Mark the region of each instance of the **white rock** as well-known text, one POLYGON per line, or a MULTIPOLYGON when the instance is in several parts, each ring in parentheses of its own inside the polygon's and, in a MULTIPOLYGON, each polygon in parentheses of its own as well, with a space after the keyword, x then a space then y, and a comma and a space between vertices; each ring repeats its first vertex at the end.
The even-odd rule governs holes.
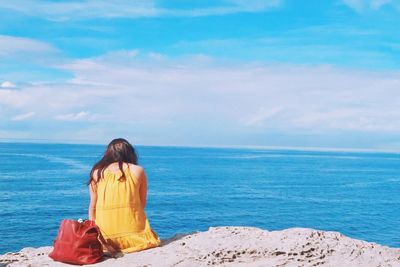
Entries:
MULTIPOLYGON (((208 231, 176 236, 163 241, 160 247, 130 254, 125 254, 118 258, 107 258, 101 262, 90 266, 208 266, 261 266, 265 267, 280 266, 327 266, 331 267, 354 266, 370 267, 382 266, 395 267, 400 265, 400 249, 383 246, 377 244, 349 238, 337 232, 329 232, 303 228, 293 228, 280 231, 266 231, 258 228, 246 227, 211 227, 208 231)), ((0 256, 0 263, 16 266, 72 266, 72 265, 55 262, 47 256, 53 247, 43 247, 39 248, 25 248, 16 253, 8 253, 0 256)))

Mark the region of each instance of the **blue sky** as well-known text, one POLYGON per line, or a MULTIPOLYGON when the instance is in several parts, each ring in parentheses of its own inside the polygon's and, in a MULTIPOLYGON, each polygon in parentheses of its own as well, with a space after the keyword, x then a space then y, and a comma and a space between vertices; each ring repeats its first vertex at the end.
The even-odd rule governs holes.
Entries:
POLYGON ((315 1, 284 0, 162 1, 128 1, 124 0, 96 1, 83 0, 72 1, 15 0, 0 2, 0 134, 1 140, 44 140, 70 142, 103 143, 115 137, 125 137, 138 144, 157 145, 200 145, 223 146, 234 145, 356 148, 377 149, 400 149, 400 110, 398 106, 400 98, 400 0, 337 0, 315 1))

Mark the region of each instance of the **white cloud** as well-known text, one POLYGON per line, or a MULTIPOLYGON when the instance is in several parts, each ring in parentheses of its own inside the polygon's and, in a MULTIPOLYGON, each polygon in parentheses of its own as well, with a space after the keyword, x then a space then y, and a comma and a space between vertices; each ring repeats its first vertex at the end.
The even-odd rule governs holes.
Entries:
POLYGON ((205 129, 211 134, 219 137, 232 133, 239 135, 243 132, 266 132, 275 131, 291 133, 301 132, 314 133, 328 133, 342 131, 377 133, 400 133, 400 124, 395 123, 400 117, 398 106, 400 99, 400 74, 396 72, 374 72, 339 69, 327 66, 312 66, 266 65, 253 63, 237 64, 230 62, 221 63, 210 58, 189 57, 177 59, 153 57, 141 58, 137 56, 129 57, 121 51, 110 56, 79 60, 60 66, 74 75, 73 79, 66 83, 54 84, 39 84, 22 87, 18 90, 0 89, 0 103, 5 114, 14 114, 17 109, 21 113, 27 109, 36 114, 41 114, 39 119, 54 128, 58 135, 57 122, 72 121, 85 121, 85 125, 70 129, 71 134, 78 130, 82 139, 91 139, 85 133, 98 133, 97 138, 106 138, 123 133, 131 134, 142 140, 158 140, 162 134, 179 132, 183 135, 193 138, 205 129))
POLYGON ((79 121, 84 120, 89 118, 89 113, 85 111, 80 111, 82 112, 74 113, 62 114, 55 116, 56 121, 57 120, 64 121, 79 121))
POLYGON ((343 3, 353 9, 359 12, 363 11, 365 4, 364 0, 342 0, 343 3))
POLYGON ((272 6, 278 6, 282 3, 281 2, 280 0, 251 0, 253 1, 245 0, 226 0, 226 2, 228 2, 236 6, 244 8, 244 9, 256 11, 257 10, 262 10, 272 6))
POLYGON ((382 44, 377 33, 369 30, 358 30, 351 27, 338 27, 333 29, 327 26, 325 27, 312 27, 292 30, 290 34, 283 39, 274 37, 253 38, 211 39, 188 41, 180 41, 174 44, 172 48, 188 54, 200 51, 206 51, 210 54, 220 58, 251 58, 255 60, 267 62, 286 62, 304 64, 306 60, 307 64, 326 63, 342 66, 343 65, 359 66, 362 68, 372 68, 372 69, 396 67, 398 62, 393 53, 383 50, 360 49, 360 45, 361 39, 373 46, 378 46, 382 44), (327 41, 339 37, 348 40, 346 43, 334 43, 327 41), (317 34, 319 41, 310 42, 310 36, 314 36, 312 40, 317 34))
POLYGON ((148 52, 148 56, 150 59, 157 60, 166 60, 168 57, 162 54, 158 53, 150 52, 149 54, 148 52))
MULTIPOLYGON (((60 64, 68 59, 62 57, 62 53, 55 47, 45 42, 39 41, 34 39, 26 38, 4 35, 0 35, 0 61, 3 66, 2 75, 5 79, 10 79, 18 81, 19 84, 24 81, 28 81, 35 76, 39 79, 43 79, 45 75, 44 73, 39 73, 35 70, 45 67, 46 69, 51 68, 53 65, 60 64), (15 66, 19 66, 18 70, 15 69, 15 66), (28 71, 34 69, 34 71, 28 71)), ((15 87, 15 84, 9 81, 5 81, 0 84, 0 88, 10 88, 15 87)))
POLYGON ((13 1, 4 1, 0 2, 0 7, 10 9, 30 15, 43 17, 55 20, 60 20, 82 18, 105 17, 138 17, 155 16, 158 12, 153 1, 151 0, 137 0, 133 2, 128 0, 98 1, 95 0, 73 1, 51 2, 40 0, 17 0, 13 1))
MULTIPOLYGON (((0 90, 0 104, 2 104, 11 108, 22 108, 27 107, 27 105, 32 97, 32 96, 29 95, 28 90, 22 90, 24 91, 17 90, 13 90, 6 88, 8 89, 4 89, 0 90)), ((38 92, 35 92, 36 96, 38 92)))
POLYGON ((172 16, 204 16, 229 14, 243 12, 258 12, 266 10, 270 8, 279 6, 282 0, 255 0, 251 1, 237 0, 233 0, 219 1, 220 5, 210 7, 187 9, 170 9, 159 6, 152 0, 138 0, 134 1, 124 0, 102 1, 90 0, 81 1, 77 2, 73 1, 65 2, 51 2, 40 0, 17 0, 13 1, 0 1, 0 8, 4 8, 13 10, 33 16, 38 16, 53 20, 81 19, 103 17, 128 17, 132 18, 139 17, 172 16))
POLYGON ((110 91, 117 94, 110 98, 111 103, 118 103, 119 107, 127 112, 135 110, 136 114, 152 119, 166 119, 174 121, 190 118, 197 118, 206 122, 209 117, 232 125, 237 124, 247 127, 257 126, 283 130, 296 129, 314 131, 346 130, 359 131, 400 131, 400 125, 389 123, 400 115, 396 108, 400 97, 397 89, 400 85, 399 73, 375 73, 356 71, 350 72, 328 67, 301 67, 254 65, 220 65, 210 62, 197 61, 194 59, 170 60, 160 65, 157 64, 129 61, 123 65, 94 59, 84 61, 78 61, 66 67, 75 72, 75 83, 112 85, 110 91))
POLYGON ((24 113, 13 117, 11 120, 14 121, 22 121, 30 118, 34 116, 36 114, 33 112, 27 112, 29 113, 24 113))
POLYGON ((14 58, 20 56, 22 52, 24 57, 29 56, 29 54, 44 54, 53 53, 57 52, 57 49, 50 45, 44 42, 38 41, 33 39, 17 37, 4 35, 0 35, 0 58, 5 57, 10 57, 14 58))
POLYGON ((387 4, 393 4, 396 2, 392 0, 341 0, 343 3, 356 11, 360 13, 363 12, 367 10, 376 10, 387 4))
POLYGON ((270 108, 260 107, 256 113, 251 115, 251 116, 242 120, 242 123, 247 126, 265 126, 267 122, 267 120, 272 119, 272 118, 277 116, 282 110, 282 108, 280 107, 274 107, 270 108))
POLYGON ((188 10, 162 10, 160 13, 165 16, 193 16, 191 17, 201 16, 224 15, 245 12, 253 12, 251 13, 261 12, 273 8, 280 6, 282 2, 281 0, 256 0, 252 1, 240 0, 226 0, 225 3, 229 3, 229 5, 224 5, 213 7, 200 8, 196 9, 188 10))
POLYGON ((371 0, 369 4, 371 8, 375 10, 378 9, 383 6, 387 4, 390 4, 395 1, 391 0, 371 0))
POLYGON ((17 86, 13 83, 9 81, 5 81, 0 84, 0 88, 13 88, 17 86))

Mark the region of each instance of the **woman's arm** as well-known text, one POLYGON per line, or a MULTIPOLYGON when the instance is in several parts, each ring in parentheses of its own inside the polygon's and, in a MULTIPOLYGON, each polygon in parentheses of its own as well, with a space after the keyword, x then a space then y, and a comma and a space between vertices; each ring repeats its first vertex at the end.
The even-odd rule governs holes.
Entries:
POLYGON ((143 168, 141 168, 140 175, 140 185, 139 189, 140 199, 143 207, 144 209, 146 205, 147 195, 147 177, 145 172, 143 168))
MULTIPOLYGON (((89 186, 90 198, 90 202, 88 212, 89 220, 93 220, 93 222, 96 218, 96 211, 97 193, 97 184, 96 182, 92 180, 91 184, 89 186)), ((96 173, 98 172, 94 172, 93 176, 96 177, 96 173)))

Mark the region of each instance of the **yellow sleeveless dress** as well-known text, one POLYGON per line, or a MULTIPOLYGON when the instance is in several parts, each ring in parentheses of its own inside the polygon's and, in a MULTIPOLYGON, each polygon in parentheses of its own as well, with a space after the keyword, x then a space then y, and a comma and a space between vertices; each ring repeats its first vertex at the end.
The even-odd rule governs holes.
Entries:
POLYGON ((118 249, 124 253, 128 253, 142 250, 160 245, 160 240, 156 233, 151 228, 140 199, 139 194, 139 179, 133 175, 128 166, 124 170, 127 178, 123 181, 118 180, 122 175, 121 170, 115 173, 107 169, 104 172, 104 176, 97 184, 97 191, 96 214, 95 222, 99 227, 102 234, 107 243, 118 249))

